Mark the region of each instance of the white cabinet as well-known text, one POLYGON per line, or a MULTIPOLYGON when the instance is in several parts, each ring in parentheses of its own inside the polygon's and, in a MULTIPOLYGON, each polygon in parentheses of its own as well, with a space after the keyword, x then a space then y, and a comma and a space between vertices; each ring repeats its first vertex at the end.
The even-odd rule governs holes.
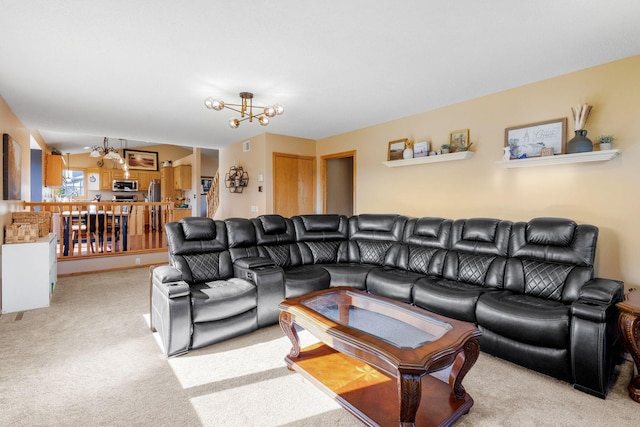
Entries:
POLYGON ((56 235, 52 232, 32 243, 2 244, 2 313, 7 313, 44 307, 48 307, 57 279, 56 235))

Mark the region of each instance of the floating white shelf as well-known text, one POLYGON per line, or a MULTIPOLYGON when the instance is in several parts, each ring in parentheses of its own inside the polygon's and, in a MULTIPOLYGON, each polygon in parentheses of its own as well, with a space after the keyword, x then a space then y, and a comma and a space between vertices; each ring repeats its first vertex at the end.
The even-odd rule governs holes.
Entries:
POLYGON ((537 157, 522 159, 504 160, 496 162, 498 164, 506 168, 530 167, 537 166, 576 163, 600 161, 607 161, 612 159, 620 154, 620 149, 613 149, 611 150, 607 150, 586 152, 560 155, 537 157))
POLYGON ((416 165, 430 163, 449 161, 460 160, 465 160, 473 157, 473 152, 469 151, 464 152, 460 152, 444 154, 439 155, 416 158, 398 160, 382 162, 385 166, 390 167, 395 167, 416 165))

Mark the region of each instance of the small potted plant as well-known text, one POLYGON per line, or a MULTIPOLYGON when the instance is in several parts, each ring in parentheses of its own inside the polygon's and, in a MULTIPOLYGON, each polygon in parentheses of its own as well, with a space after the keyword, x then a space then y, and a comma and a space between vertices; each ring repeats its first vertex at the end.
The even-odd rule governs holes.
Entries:
POLYGON ((446 154, 449 153, 450 147, 450 145, 448 144, 442 144, 441 149, 442 154, 446 154))
POLYGON ((612 135, 602 135, 598 137, 598 140, 600 144, 600 150, 610 150, 612 145, 612 142, 616 140, 616 138, 612 135))

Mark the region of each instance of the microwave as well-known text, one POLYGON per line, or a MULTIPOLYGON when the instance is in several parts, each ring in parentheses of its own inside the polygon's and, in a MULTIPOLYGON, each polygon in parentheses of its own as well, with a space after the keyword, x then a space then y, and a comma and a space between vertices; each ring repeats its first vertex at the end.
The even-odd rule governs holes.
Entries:
POLYGON ((121 191, 138 191, 138 181, 136 180, 113 180, 112 183, 112 191, 116 192, 121 191))

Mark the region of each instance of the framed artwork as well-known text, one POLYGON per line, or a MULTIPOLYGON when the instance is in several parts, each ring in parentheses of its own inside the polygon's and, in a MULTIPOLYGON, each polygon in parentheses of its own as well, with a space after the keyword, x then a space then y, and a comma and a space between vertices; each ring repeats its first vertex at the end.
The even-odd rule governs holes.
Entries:
POLYGON ((158 152, 142 151, 130 150, 124 149, 124 161, 128 164, 130 169, 135 170, 158 171, 158 152))
POLYGON ((426 141, 421 141, 423 142, 418 142, 414 143, 414 158, 424 157, 428 156, 430 149, 430 142, 426 141))
POLYGON ((213 179, 213 177, 203 177, 205 176, 201 177, 201 193, 204 194, 208 193, 212 185, 213 179))
POLYGON ((7 134, 3 134, 3 200, 21 200, 21 145, 7 134))
MULTIPOLYGON (((541 156, 543 148, 552 148, 554 155, 565 153, 567 119, 565 118, 551 120, 507 128, 505 130, 505 147, 509 147, 510 159, 515 159, 541 156)), ((549 152, 549 150, 545 150, 545 154, 549 152)))
POLYGON ((398 160, 403 159, 403 152, 407 146, 408 139, 403 139, 395 140, 389 142, 388 147, 388 156, 387 160, 389 161, 394 160, 398 160))
POLYGON ((449 146, 450 144, 450 151, 453 152, 458 151, 459 148, 464 148, 469 146, 469 129, 464 129, 460 130, 457 130, 450 133, 449 146))

